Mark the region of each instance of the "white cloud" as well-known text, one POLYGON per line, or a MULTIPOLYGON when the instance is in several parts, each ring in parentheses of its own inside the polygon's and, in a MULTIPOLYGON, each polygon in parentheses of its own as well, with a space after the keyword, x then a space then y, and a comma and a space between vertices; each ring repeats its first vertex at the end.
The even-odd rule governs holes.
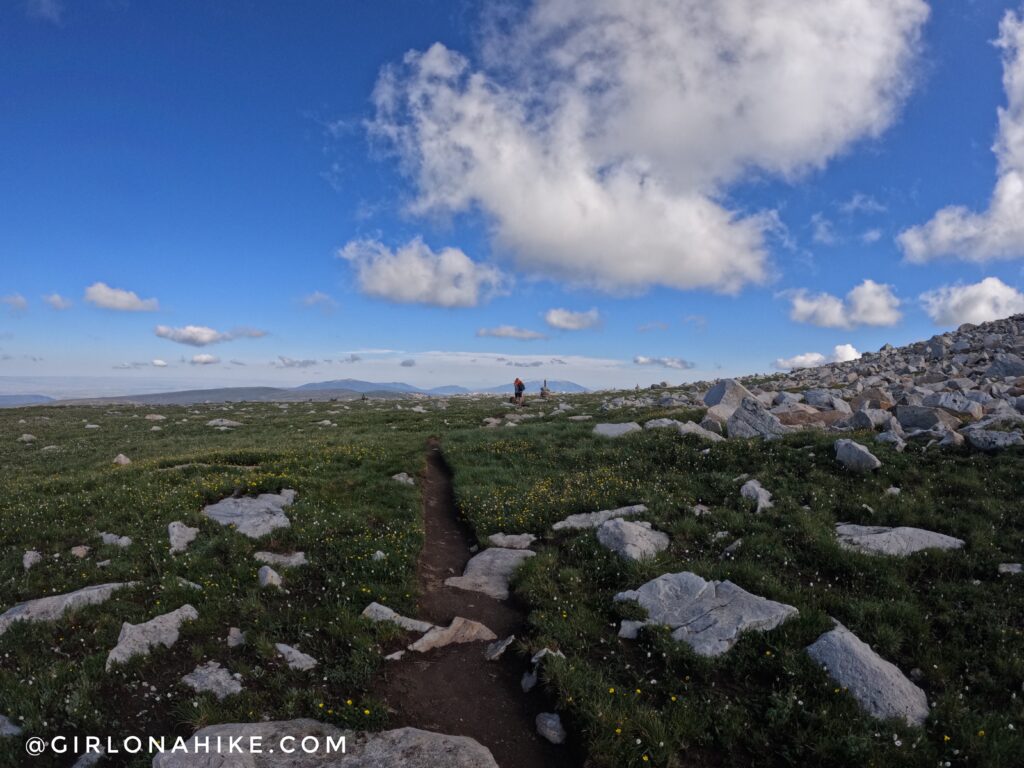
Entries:
POLYGON ((901 320, 902 314, 899 310, 902 301, 894 294, 892 286, 866 279, 847 293, 845 300, 827 293, 810 294, 803 288, 786 294, 791 302, 790 318, 797 322, 832 328, 852 328, 860 325, 879 326, 893 326, 901 320))
POLYGON ((920 299, 927 313, 937 325, 954 326, 964 323, 982 323, 1024 312, 1024 293, 994 277, 988 277, 975 284, 946 286, 922 294, 920 299))
POLYGON ((167 362, 161 359, 154 359, 150 362, 153 367, 162 368, 167 367, 167 362))
POLYGON ((832 222, 820 212, 812 215, 811 219, 812 233, 812 238, 815 243, 823 245, 834 245, 839 241, 834 229, 832 222))
POLYGON ((637 327, 637 331, 643 333, 654 331, 661 331, 668 330, 669 326, 667 323, 658 321, 642 324, 637 327))
POLYGON ((220 360, 218 357, 210 354, 197 354, 191 358, 190 364, 200 366, 219 364, 220 360))
POLYGON ((72 301, 63 297, 58 293, 54 293, 43 296, 43 299, 52 309, 60 311, 68 309, 72 306, 72 301))
POLYGON ((417 192, 409 208, 415 214, 450 214, 479 209, 487 215, 497 251, 509 255, 524 271, 619 292, 633 292, 655 285, 733 292, 768 278, 766 241, 778 217, 732 209, 722 202, 725 188, 753 172, 790 179, 819 168, 861 138, 879 136, 892 122, 913 82, 912 67, 928 6, 921 0, 844 0, 838 4, 808 0, 537 0, 509 25, 495 25, 484 35, 480 67, 440 44, 406 55, 401 65, 384 69, 373 94, 377 113, 369 125, 371 135, 396 151, 417 192))
POLYGON ((302 304, 306 307, 319 307, 325 311, 329 311, 337 308, 338 304, 330 295, 320 291, 315 291, 302 298, 302 304))
POLYGON ((872 228, 862 233, 861 237, 861 241, 866 244, 873 244, 879 241, 882 236, 882 231, 877 228, 872 228))
POLYGON ((339 251, 338 256, 350 263, 355 271, 361 291, 369 295, 402 303, 421 303, 444 307, 471 307, 504 290, 507 280, 501 271, 492 266, 474 262, 459 248, 444 248, 436 253, 418 237, 394 250, 375 240, 361 240, 351 241, 339 251))
POLYGON ((479 328, 476 334, 479 337, 510 338, 520 340, 540 340, 548 338, 543 334, 538 332, 509 325, 503 325, 492 328, 479 328))
POLYGON ((0 303, 6 305, 12 314, 17 314, 26 311, 28 307, 28 301, 23 295, 16 293, 0 297, 0 303))
POLYGON ((45 21, 55 24, 60 24, 62 20, 64 9, 63 4, 57 0, 27 0, 26 10, 28 17, 45 21))
POLYGON ((797 355, 790 358, 778 358, 773 363, 773 367, 780 370, 790 370, 802 368, 816 367, 830 363, 847 362, 860 358, 861 354, 852 344, 841 344, 834 347, 831 356, 826 356, 817 352, 810 352, 797 355))
POLYGON ((689 370, 695 368, 695 364, 681 358, 675 357, 651 357, 638 355, 633 358, 634 364, 645 366, 656 366, 679 370, 689 370))
POLYGON ((871 214, 882 213, 887 210, 886 206, 877 201, 874 197, 860 192, 855 192, 849 200, 842 203, 839 207, 842 212, 848 215, 859 213, 871 214))
POLYGON ((97 282, 87 288, 84 297, 86 301, 97 307, 120 311, 131 311, 142 312, 156 311, 160 308, 157 298, 142 299, 134 292, 121 289, 113 288, 102 282, 97 282))
POLYGON ((1007 11, 1000 25, 1000 35, 995 44, 1002 50, 1003 84, 1007 99, 1007 107, 998 109, 998 134, 993 150, 996 156, 998 167, 996 184, 987 209, 979 213, 960 205, 948 206, 938 211, 930 221, 903 231, 898 238, 907 260, 918 264, 944 257, 951 257, 979 263, 1000 259, 1024 258, 1024 49, 1024 21, 1014 11, 1007 11))
POLYGON ((192 325, 176 328, 158 324, 155 329, 155 335, 181 344, 199 347, 228 341, 239 338, 260 338, 266 335, 265 331, 249 328, 239 328, 226 332, 221 332, 209 327, 192 325))
POLYGON ((554 308, 547 311, 544 320, 551 327, 563 330, 575 331, 589 329, 599 324, 601 320, 599 311, 595 308, 582 312, 577 312, 562 308, 554 308))

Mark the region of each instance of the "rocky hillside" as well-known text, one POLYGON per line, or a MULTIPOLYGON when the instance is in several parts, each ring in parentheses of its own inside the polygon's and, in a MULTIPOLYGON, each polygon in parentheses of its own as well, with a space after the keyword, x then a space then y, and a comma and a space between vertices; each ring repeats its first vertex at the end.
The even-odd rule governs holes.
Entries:
POLYGON ((899 349, 890 345, 856 360, 772 375, 693 384, 683 389, 606 400, 604 410, 626 407, 704 405, 709 408, 700 426, 704 429, 728 437, 776 437, 799 428, 819 428, 837 432, 868 429, 877 431, 876 441, 891 443, 900 451, 909 439, 953 447, 966 443, 977 450, 991 451, 1024 444, 1024 315, 978 325, 965 324, 958 329, 899 349))

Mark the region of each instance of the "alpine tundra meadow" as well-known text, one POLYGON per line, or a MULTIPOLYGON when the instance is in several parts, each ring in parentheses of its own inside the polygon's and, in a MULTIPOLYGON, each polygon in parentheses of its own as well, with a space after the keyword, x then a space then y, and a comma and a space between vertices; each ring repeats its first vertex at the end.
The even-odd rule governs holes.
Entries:
POLYGON ((811 768, 1022 768, 1024 759, 1024 5, 996 0, 949 4, 919 0, 359 0, 95 2, 8 0, 0 19, 0 768, 811 768))

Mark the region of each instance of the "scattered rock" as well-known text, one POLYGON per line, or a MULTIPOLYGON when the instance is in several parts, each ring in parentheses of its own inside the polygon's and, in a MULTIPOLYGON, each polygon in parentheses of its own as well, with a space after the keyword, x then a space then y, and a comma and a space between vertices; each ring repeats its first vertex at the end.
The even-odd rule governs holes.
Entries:
POLYGON ((998 573, 1005 575, 1019 575, 1024 573, 1024 566, 1020 563, 1003 563, 998 565, 998 573))
POLYGON ((259 583, 262 588, 272 587, 281 588, 283 584, 282 577, 268 565, 262 565, 258 571, 258 577, 259 583))
POLYGON ((311 656, 300 651, 296 648, 282 643, 276 643, 275 647, 278 652, 285 660, 287 664, 291 669, 301 671, 307 671, 317 666, 318 662, 311 656))
POLYGON ((639 504, 620 508, 589 513, 584 513, 571 515, 563 520, 555 523, 552 527, 554 531, 591 528, 597 527, 610 519, 627 517, 645 513, 649 510, 645 505, 639 504))
POLYGON ((841 439, 836 441, 834 445, 837 461, 853 472, 869 472, 881 467, 881 461, 870 452, 866 446, 849 439, 841 439))
POLYGON ((509 583, 512 575, 523 561, 535 555, 532 551, 491 547, 476 555, 468 562, 462 576, 450 577, 445 580, 445 585, 471 591, 480 592, 499 600, 506 600, 509 595, 509 583))
POLYGON ((600 525, 597 530, 597 539, 604 546, 625 559, 640 560, 654 556, 668 547, 669 539, 667 534, 652 529, 650 523, 628 521, 621 518, 615 518, 600 525))
POLYGON ((895 665, 883 659, 845 627, 837 623, 834 629, 822 635, 806 649, 811 658, 824 667, 831 678, 848 691, 868 714, 879 719, 900 718, 913 726, 922 726, 929 714, 926 694, 903 675, 895 665))
POLYGON ((133 541, 130 537, 117 535, 112 533, 100 532, 99 536, 103 544, 108 545, 116 546, 120 548, 126 548, 132 545, 133 541))
POLYGON ((610 438, 618 438, 637 431, 643 431, 638 423, 634 422, 627 423, 602 423, 596 424, 593 430, 593 434, 598 436, 610 438))
POLYGON ((675 640, 685 642, 697 653, 704 656, 716 656, 726 652, 736 643, 743 632, 752 630, 763 631, 773 629, 799 612, 795 607, 773 601, 751 594, 729 581, 707 581, 691 571, 664 575, 646 583, 636 590, 630 590, 617 594, 614 599, 618 601, 630 600, 636 602, 648 612, 647 624, 668 625, 675 640))
POLYGON ((123 623, 117 644, 109 653, 106 662, 107 672, 116 664, 122 664, 137 655, 147 655, 152 648, 160 645, 169 648, 175 644, 179 638, 181 625, 186 621, 198 619, 198 613, 193 606, 186 604, 174 611, 161 615, 141 624, 135 625, 127 622, 123 623))
POLYGON ((481 623, 460 617, 455 617, 448 627, 433 627, 417 641, 408 647, 409 651, 423 652, 453 644, 496 640, 497 637, 491 630, 481 623))
POLYGON ((835 528, 840 545, 845 548, 871 554, 898 556, 906 556, 925 549, 935 549, 950 550, 962 548, 966 542, 953 537, 913 527, 899 527, 865 526, 843 523, 838 523, 835 528))
POLYGON ((187 526, 182 521, 174 521, 168 525, 168 532, 170 543, 170 554, 176 554, 185 551, 190 543, 196 538, 200 529, 187 526))
POLYGON ((256 539, 266 535, 275 529, 290 527, 290 520, 282 509, 292 504, 296 495, 294 490, 285 490, 278 494, 263 493, 255 497, 227 498, 205 508, 202 514, 218 523, 232 526, 240 533, 252 539, 256 539))
POLYGON ((299 567, 309 564, 304 552, 297 552, 285 555, 261 551, 254 553, 254 558, 258 561, 266 564, 286 568, 299 567))
POLYGON ((227 641, 227 645, 230 649, 244 645, 246 641, 245 633, 236 627, 230 627, 228 632, 227 641))
POLYGON ((40 552, 33 550, 28 550, 23 554, 22 563, 24 570, 27 571, 42 561, 43 557, 40 552))
POLYGON ((501 533, 489 535, 488 540, 491 545, 499 548, 524 550, 529 548, 537 539, 535 535, 527 533, 512 535, 501 533))
POLYGON ((386 559, 386 554, 382 551, 377 549, 370 558, 374 561, 380 561, 386 559))
POLYGON ((775 415, 769 412, 761 402, 752 397, 745 397, 729 418, 726 427, 729 438, 775 438, 791 432, 792 428, 783 425, 775 415))
POLYGON ((239 422, 222 418, 220 418, 211 420, 206 423, 206 426, 225 429, 243 426, 243 424, 239 422))
POLYGON ((34 435, 26 433, 21 435, 18 439, 18 442, 24 443, 28 444, 36 441, 38 439, 34 435))
POLYGON ((425 633, 434 628, 434 625, 429 622, 422 621, 405 617, 385 606, 376 602, 371 602, 364 610, 361 615, 375 622, 389 622, 395 624, 404 630, 416 632, 425 633))
POLYGON ((198 692, 210 692, 220 701, 230 695, 239 694, 242 690, 242 686, 238 679, 225 669, 216 661, 210 661, 203 665, 197 666, 192 672, 182 677, 181 682, 198 692))
POLYGON ((560 744, 564 743, 567 734, 561 722, 560 717, 557 713, 541 713, 536 716, 535 722, 538 734, 553 744, 560 744))
POLYGON ((521 688, 524 693, 530 692, 536 685, 538 681, 538 676, 536 671, 524 672, 521 679, 521 688))
POLYGON ((0 715, 0 738, 15 737, 22 734, 22 729, 11 721, 7 716, 0 715))
POLYGON ((393 475, 391 479, 402 484, 410 486, 415 486, 415 479, 409 475, 405 472, 402 472, 395 475, 393 475))
POLYGON ((0 615, 0 635, 4 634, 12 624, 18 621, 38 622, 58 620, 71 611, 90 605, 97 605, 106 601, 119 589, 134 586, 137 582, 117 582, 86 587, 69 593, 30 600, 16 605, 0 615))
POLYGON ((159 753, 153 759, 153 768, 226 768, 230 766, 261 768, 499 768, 490 751, 469 737, 447 735, 411 728, 369 733, 345 732, 336 727, 309 719, 287 721, 215 725, 198 730, 187 743, 187 751, 178 750, 159 753), (285 737, 291 737, 295 746, 299 746, 307 735, 316 738, 321 747, 319 752, 307 755, 296 749, 296 753, 282 760, 276 755, 249 757, 227 756, 231 742, 246 744, 257 737, 262 745, 280 744, 285 737), (346 750, 343 755, 338 748, 328 752, 327 742, 329 737, 337 741, 344 735, 346 750))
POLYGON ((387 661, 400 661, 404 656, 406 652, 405 650, 399 650, 383 657, 387 661))
POLYGON ((83 559, 87 557, 91 551, 91 547, 84 545, 79 545, 71 548, 70 553, 74 556, 80 559, 83 559))
POLYGON ((760 513, 765 510, 770 509, 774 506, 772 499, 772 494, 763 487, 757 479, 750 479, 741 488, 741 497, 747 499, 756 503, 756 513, 760 513))
POLYGON ((515 635, 513 634, 502 640, 498 640, 488 645, 484 655, 486 660, 490 661, 494 661, 500 658, 515 639, 515 635))
POLYGON ((131 464, 131 459, 123 454, 118 454, 113 461, 114 464, 120 466, 125 466, 131 464))

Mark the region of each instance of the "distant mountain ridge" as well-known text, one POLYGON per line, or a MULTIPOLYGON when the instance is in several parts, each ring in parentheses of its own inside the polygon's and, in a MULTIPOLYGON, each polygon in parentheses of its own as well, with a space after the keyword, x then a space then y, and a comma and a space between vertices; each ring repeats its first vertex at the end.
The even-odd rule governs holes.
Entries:
MULTIPOLYGON (((448 385, 423 389, 401 382, 373 382, 351 379, 309 383, 293 388, 259 387, 231 387, 175 391, 159 393, 77 398, 60 400, 42 395, 0 395, 0 407, 13 407, 50 404, 71 405, 105 404, 188 405, 203 403, 255 402, 284 402, 350 400, 366 396, 378 398, 398 398, 415 395, 433 397, 470 394, 512 394, 512 383, 483 389, 473 389, 458 385, 448 385)), ((590 390, 570 381, 551 380, 546 383, 552 392, 573 393, 584 393, 590 390)), ((539 392, 543 382, 538 379, 526 382, 527 392, 539 392)))

